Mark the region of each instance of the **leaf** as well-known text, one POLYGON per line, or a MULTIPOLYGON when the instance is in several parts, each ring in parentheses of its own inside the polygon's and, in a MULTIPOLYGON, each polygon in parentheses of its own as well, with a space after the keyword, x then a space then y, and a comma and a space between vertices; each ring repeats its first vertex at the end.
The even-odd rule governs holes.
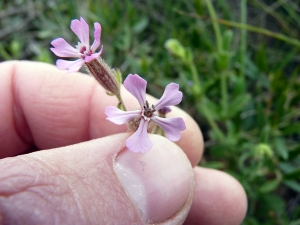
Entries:
POLYGON ((223 162, 215 161, 211 161, 206 163, 205 163, 201 166, 203 166, 207 168, 220 169, 224 169, 225 165, 225 163, 223 162))
POLYGON ((259 198, 258 213, 261 215, 263 215, 270 212, 271 211, 280 212, 284 211, 285 203, 283 199, 279 196, 274 194, 266 193, 268 194, 264 193, 259 196, 259 198))
POLYGON ((209 112, 212 116, 213 118, 217 120, 221 118, 221 110, 220 106, 216 104, 212 101, 207 98, 203 98, 203 101, 201 103, 197 104, 197 109, 204 114, 206 113, 203 113, 202 104, 205 104, 209 112))
POLYGON ((291 150, 289 155, 291 159, 293 159, 300 155, 300 145, 296 146, 292 151, 291 150))
POLYGON ((300 168, 297 169, 289 173, 285 174, 284 174, 283 178, 286 180, 300 179, 300 168))
POLYGON ((289 181, 284 181, 283 183, 290 188, 295 191, 300 193, 300 183, 296 181, 288 180, 289 181))
POLYGON ((280 183, 281 182, 277 179, 273 180, 271 180, 266 182, 259 187, 259 192, 262 193, 268 193, 273 191, 276 190, 280 183))
POLYGON ((285 162, 281 162, 283 163, 278 164, 279 168, 285 173, 289 173, 296 169, 291 163, 285 162))
POLYGON ((297 219, 299 220, 291 221, 289 225, 300 225, 300 219, 297 219))
POLYGON ((282 138, 277 137, 277 139, 276 137, 274 141, 275 147, 274 145, 275 149, 280 156, 285 160, 289 159, 288 158, 288 151, 286 147, 284 139, 282 138))
POLYGON ((300 123, 297 123, 293 124, 288 124, 288 126, 282 130, 282 134, 284 135, 287 135, 299 133, 300 129, 300 123))
POLYGON ((230 109, 227 116, 230 118, 230 117, 234 117, 238 112, 242 110, 242 109, 249 100, 250 99, 250 95, 246 94, 242 95, 241 95, 232 100, 230 104, 229 105, 229 109, 230 109))
POLYGON ((267 58, 268 60, 267 52, 266 48, 267 49, 265 44, 261 44, 258 48, 258 52, 256 53, 255 60, 257 66, 259 67, 260 71, 266 72, 267 70, 268 72, 268 65, 267 58))
POLYGON ((132 28, 134 33, 136 34, 140 33, 147 27, 149 23, 149 19, 147 17, 143 17, 143 18, 138 21, 138 22, 134 24, 132 28))

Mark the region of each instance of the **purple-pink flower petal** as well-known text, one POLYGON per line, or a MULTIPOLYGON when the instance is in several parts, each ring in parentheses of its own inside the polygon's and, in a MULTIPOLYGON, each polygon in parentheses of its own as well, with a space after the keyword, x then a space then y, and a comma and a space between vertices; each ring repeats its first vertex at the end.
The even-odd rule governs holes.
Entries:
POLYGON ((60 59, 56 61, 57 68, 63 70, 68 69, 68 72, 74 72, 79 71, 79 69, 83 66, 84 62, 84 60, 83 59, 79 59, 74 61, 69 61, 60 59))
POLYGON ((91 49, 94 53, 100 45, 101 29, 101 25, 99 23, 95 22, 94 25, 94 30, 95 28, 94 35, 94 39, 95 39, 91 47, 91 49))
POLYGON ((78 57, 79 55, 76 49, 74 48, 70 45, 62 38, 58 38, 54 40, 50 43, 54 46, 54 48, 50 48, 52 52, 56 55, 60 57, 78 57))
POLYGON ((163 129, 167 138, 172 141, 177 141, 179 140, 181 136, 180 131, 182 131, 186 129, 185 123, 183 119, 181 118, 162 118, 157 116, 153 116, 155 117, 151 118, 153 121, 163 129))
POLYGON ((140 124, 136 132, 132 135, 126 140, 126 146, 130 151, 134 152, 138 152, 145 153, 151 149, 153 145, 148 136, 147 129, 148 125, 148 121, 146 121, 143 119, 141 119, 140 124))
POLYGON ((181 91, 179 91, 179 85, 175 83, 170 83, 170 84, 166 86, 165 90, 162 96, 156 104, 154 105, 157 110, 158 110, 164 107, 175 105, 179 104, 181 102, 182 98, 183 95, 181 91))
POLYGON ((71 22, 71 26, 70 26, 72 31, 77 35, 81 43, 86 46, 89 46, 89 26, 86 22, 82 17, 80 17, 80 21, 77 19, 72 20, 71 22))
POLYGON ((146 91, 147 81, 140 77, 139 75, 135 74, 136 75, 129 74, 125 80, 124 82, 124 86, 126 89, 128 91, 137 99, 141 107, 143 107, 145 103, 146 99, 146 91))
POLYGON ((140 116, 140 110, 130 111, 123 111, 119 109, 114 106, 109 106, 105 108, 105 113, 108 117, 105 119, 109 120, 114 123, 120 125, 125 123, 135 118, 140 116))
POLYGON ((166 114, 172 111, 171 107, 167 106, 159 109, 159 113, 166 114))
POLYGON ((85 56, 85 62, 89 63, 90 62, 93 60, 97 59, 102 53, 103 49, 103 46, 100 51, 97 53, 95 53, 89 56, 87 56, 89 55, 85 56))

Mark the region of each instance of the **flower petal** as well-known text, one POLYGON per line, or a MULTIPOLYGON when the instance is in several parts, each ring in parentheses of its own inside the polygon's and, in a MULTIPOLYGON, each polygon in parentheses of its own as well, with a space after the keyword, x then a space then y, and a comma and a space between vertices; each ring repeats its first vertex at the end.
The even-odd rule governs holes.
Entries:
POLYGON ((145 103, 146 99, 146 91, 147 81, 140 77, 139 75, 135 74, 136 75, 129 74, 125 80, 124 82, 124 86, 126 89, 128 91, 137 99, 141 107, 143 107, 145 103))
POLYGON ((99 46, 100 46, 101 30, 101 26, 100 24, 96 22, 95 24, 94 22, 94 30, 95 28, 94 35, 94 39, 95 39, 91 47, 91 49, 94 53, 99 46))
POLYGON ((58 38, 54 40, 50 43, 54 46, 54 48, 50 48, 52 52, 56 55, 60 57, 74 57, 78 58, 79 56, 79 55, 76 49, 74 48, 69 44, 62 38, 58 38))
POLYGON ((77 35, 80 41, 84 46, 89 47, 89 26, 86 22, 82 17, 80 17, 80 21, 77 19, 72 20, 71 22, 71 26, 70 26, 72 31, 77 35))
POLYGON ((164 107, 175 105, 179 104, 181 102, 182 98, 183 95, 181 91, 179 91, 179 85, 175 83, 170 83, 170 84, 166 86, 165 90, 162 96, 159 100, 155 105, 155 108, 158 110, 164 107))
POLYGON ((80 59, 73 61, 69 61, 60 59, 56 61, 56 64, 58 68, 59 69, 63 70, 68 69, 68 72, 74 72, 79 71, 79 69, 83 66, 84 62, 84 60, 80 59))
POLYGON ((101 47, 100 51, 97 53, 95 53, 90 56, 85 56, 85 62, 89 63, 90 62, 93 60, 97 59, 102 53, 103 47, 101 47))
POLYGON ((120 125, 125 123, 137 117, 139 117, 140 113, 140 110, 130 111, 123 111, 119 109, 114 106, 109 106, 105 108, 105 113, 108 117, 105 119, 109 120, 114 123, 120 125))
POLYGON ((172 141, 177 141, 179 140, 181 136, 180 131, 182 131, 186 129, 185 123, 183 119, 181 118, 163 118, 156 116, 155 116, 150 119, 152 120, 163 129, 167 138, 172 141))
POLYGON ((164 114, 166 114, 172 111, 171 107, 167 106, 159 109, 159 113, 164 114))
POLYGON ((139 127, 135 133, 129 137, 126 141, 126 146, 130 151, 135 152, 140 152, 145 153, 151 149, 153 145, 148 136, 147 129, 148 125, 148 121, 146 121, 143 119, 141 119, 139 127))

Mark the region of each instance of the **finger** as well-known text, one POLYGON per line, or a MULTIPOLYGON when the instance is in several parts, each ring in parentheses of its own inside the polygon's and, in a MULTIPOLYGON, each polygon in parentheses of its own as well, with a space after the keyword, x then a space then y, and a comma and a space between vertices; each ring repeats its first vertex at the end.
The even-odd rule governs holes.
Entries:
POLYGON ((211 169, 197 167, 194 168, 195 180, 195 191, 193 203, 185 224, 198 225, 220 225, 218 224, 227 225, 240 225, 245 216, 247 208, 247 200, 245 192, 241 184, 229 175, 223 172, 211 169))
POLYGON ((0 160, 0 206, 0 216, 2 224, 135 224, 145 224, 149 223, 162 224, 181 224, 186 217, 192 201, 194 185, 194 179, 193 170, 187 157, 177 145, 158 135, 150 135, 154 148, 146 154, 138 153, 133 153, 124 148, 124 142, 129 134, 118 134, 95 140, 65 147, 37 152, 12 158, 7 158, 0 160))
MULTIPOLYGON (((105 107, 109 105, 117 105, 117 101, 115 97, 108 96, 105 92, 93 78, 78 73, 68 74, 64 71, 59 71, 53 66, 44 63, 22 62, 8 62, 0 64, 0 69, 1 73, 0 80, 0 115, 2 115, 0 119, 0 158, 19 154, 25 151, 33 145, 40 149, 44 149, 64 146, 120 132, 126 131, 126 127, 116 125, 106 120, 106 116, 104 113, 105 107)), ((174 108, 173 116, 182 116, 185 120, 187 128, 182 134, 182 137, 178 144, 185 152, 193 165, 197 164, 202 153, 203 145, 202 135, 195 121, 188 115, 177 108, 174 108)), ((135 100, 129 93, 124 91, 125 104, 134 105, 135 100)))

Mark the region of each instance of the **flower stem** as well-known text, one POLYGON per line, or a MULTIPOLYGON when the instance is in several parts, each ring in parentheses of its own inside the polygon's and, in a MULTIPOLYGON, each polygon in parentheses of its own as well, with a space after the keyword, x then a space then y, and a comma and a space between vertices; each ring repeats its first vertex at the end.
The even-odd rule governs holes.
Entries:
MULTIPOLYGON (((194 87, 192 90, 194 95, 197 100, 198 98, 199 103, 198 107, 199 107, 204 116, 207 120, 210 126, 216 135, 217 139, 220 141, 224 140, 224 135, 223 133, 218 126, 212 115, 207 107, 205 102, 205 98, 201 90, 201 82, 200 82, 198 73, 197 68, 194 63, 191 59, 188 63, 188 65, 190 69, 192 74, 192 78, 194 82, 194 87), (203 103, 203 104, 200 103, 204 102, 203 103)), ((227 91, 226 94, 227 96, 227 91)))
POLYGON ((205 0, 206 3, 209 11, 210 17, 212 18, 212 22, 215 33, 215 35, 217 43, 217 50, 220 54, 222 52, 223 48, 223 42, 220 27, 217 21, 217 16, 213 6, 211 0, 205 0))
POLYGON ((127 111, 126 107, 122 99, 121 94, 117 94, 116 96, 119 101, 118 108, 122 110, 127 111))
POLYGON ((225 137, 223 133, 218 126, 209 110, 205 104, 205 99, 203 99, 204 101, 203 101, 204 103, 198 105, 198 111, 199 109, 201 110, 203 114, 206 118, 210 126, 214 132, 216 136, 216 137, 221 143, 225 138, 225 137))
POLYGON ((222 99, 221 97, 223 111, 222 113, 226 118, 228 111, 228 96, 227 89, 228 91, 227 86, 227 73, 228 72, 224 71, 222 72, 221 73, 221 93, 222 99))
MULTIPOLYGON (((240 63, 241 61, 240 74, 243 78, 245 74, 245 61, 247 42, 247 30, 245 29, 241 29, 240 31, 241 35, 240 48, 240 63)), ((246 24, 247 22, 247 0, 241 0, 241 24, 246 24)))
POLYGON ((198 96, 199 98, 202 95, 201 84, 198 73, 197 69, 193 61, 192 60, 189 64, 190 70, 191 70, 192 78, 194 83, 193 88, 194 95, 198 96))
POLYGON ((209 19, 216 22, 220 24, 224 24, 224 25, 241 29, 244 29, 251 32, 258 33, 280 40, 293 45, 299 48, 300 46, 300 41, 294 38, 291 38, 280 33, 273 32, 269 30, 262 28, 250 25, 244 24, 237 22, 230 21, 222 19, 215 19, 203 17, 196 14, 187 13, 183 11, 179 10, 174 10, 177 12, 181 15, 183 15, 202 20, 205 19, 209 19))

